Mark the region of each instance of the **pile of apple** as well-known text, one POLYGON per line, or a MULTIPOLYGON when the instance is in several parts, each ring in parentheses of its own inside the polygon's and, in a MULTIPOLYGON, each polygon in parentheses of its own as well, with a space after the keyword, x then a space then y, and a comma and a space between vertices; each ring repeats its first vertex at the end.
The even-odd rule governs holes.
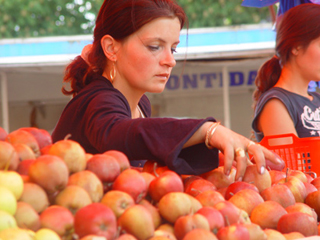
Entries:
POLYGON ((270 165, 263 175, 259 174, 255 165, 248 166, 242 181, 235 181, 235 167, 227 177, 222 166, 201 175, 180 175, 150 160, 141 168, 131 167, 127 157, 123 153, 113 150, 100 154, 89 154, 76 142, 67 138, 63 140, 53 143, 50 135, 46 130, 30 127, 26 127, 8 133, 0 128, 0 239, 5 240, 176 240, 238 240, 297 239, 319 235, 320 197, 320 177, 300 171, 285 169, 284 165, 277 168, 270 165))

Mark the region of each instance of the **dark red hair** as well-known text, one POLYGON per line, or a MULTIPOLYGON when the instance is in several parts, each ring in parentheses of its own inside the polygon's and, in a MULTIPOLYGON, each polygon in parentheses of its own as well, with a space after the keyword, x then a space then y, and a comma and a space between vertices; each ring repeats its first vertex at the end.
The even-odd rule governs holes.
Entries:
POLYGON ((184 10, 173 0, 105 0, 102 5, 96 20, 96 25, 94 31, 94 39, 92 49, 88 57, 88 59, 90 66, 79 56, 77 57, 67 66, 64 78, 64 82, 70 82, 71 86, 71 90, 67 90, 63 86, 62 91, 65 95, 76 94, 85 86, 89 83, 92 78, 92 75, 97 74, 102 75, 103 71, 106 66, 106 57, 103 52, 101 45, 101 39, 107 34, 118 40, 122 40, 141 28, 143 26, 153 20, 162 17, 167 17, 171 18, 178 17, 182 29, 186 21, 186 16, 184 10))
POLYGON ((256 102, 263 93, 274 86, 277 82, 281 74, 281 65, 285 65, 291 57, 291 50, 299 46, 306 49, 311 42, 320 36, 320 4, 304 3, 292 8, 285 13, 277 24, 276 46, 275 49, 276 55, 261 66, 255 79, 256 89, 253 95, 254 103, 254 109, 256 105, 256 102))

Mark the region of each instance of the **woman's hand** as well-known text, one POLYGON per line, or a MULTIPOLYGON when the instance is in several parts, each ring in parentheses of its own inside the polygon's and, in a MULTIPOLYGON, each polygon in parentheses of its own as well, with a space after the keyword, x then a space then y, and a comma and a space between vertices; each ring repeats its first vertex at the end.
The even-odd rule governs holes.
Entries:
POLYGON ((212 136, 209 140, 209 144, 214 147, 220 150, 224 155, 224 164, 225 174, 229 176, 234 160, 236 163, 237 172, 235 178, 236 180, 241 181, 248 165, 254 164, 248 159, 248 154, 252 155, 255 160, 258 170, 262 174, 266 169, 266 159, 278 165, 283 165, 283 160, 271 151, 262 146, 251 141, 247 138, 223 126, 219 125, 212 136))

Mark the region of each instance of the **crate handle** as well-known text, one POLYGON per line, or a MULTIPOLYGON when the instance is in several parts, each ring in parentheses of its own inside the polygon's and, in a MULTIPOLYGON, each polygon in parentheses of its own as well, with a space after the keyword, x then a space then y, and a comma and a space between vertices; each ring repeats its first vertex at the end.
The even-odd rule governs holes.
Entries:
POLYGON ((294 143, 298 138, 297 136, 291 133, 289 133, 285 134, 273 135, 266 136, 260 141, 260 145, 261 144, 264 146, 273 146, 286 145, 290 145, 294 143))

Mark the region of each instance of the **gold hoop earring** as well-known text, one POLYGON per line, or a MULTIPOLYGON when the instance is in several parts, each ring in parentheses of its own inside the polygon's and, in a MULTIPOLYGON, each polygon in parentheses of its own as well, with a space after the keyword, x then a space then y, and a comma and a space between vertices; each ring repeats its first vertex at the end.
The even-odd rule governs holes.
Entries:
POLYGON ((110 72, 110 79, 113 84, 113 81, 116 76, 115 62, 113 62, 113 66, 110 72))

